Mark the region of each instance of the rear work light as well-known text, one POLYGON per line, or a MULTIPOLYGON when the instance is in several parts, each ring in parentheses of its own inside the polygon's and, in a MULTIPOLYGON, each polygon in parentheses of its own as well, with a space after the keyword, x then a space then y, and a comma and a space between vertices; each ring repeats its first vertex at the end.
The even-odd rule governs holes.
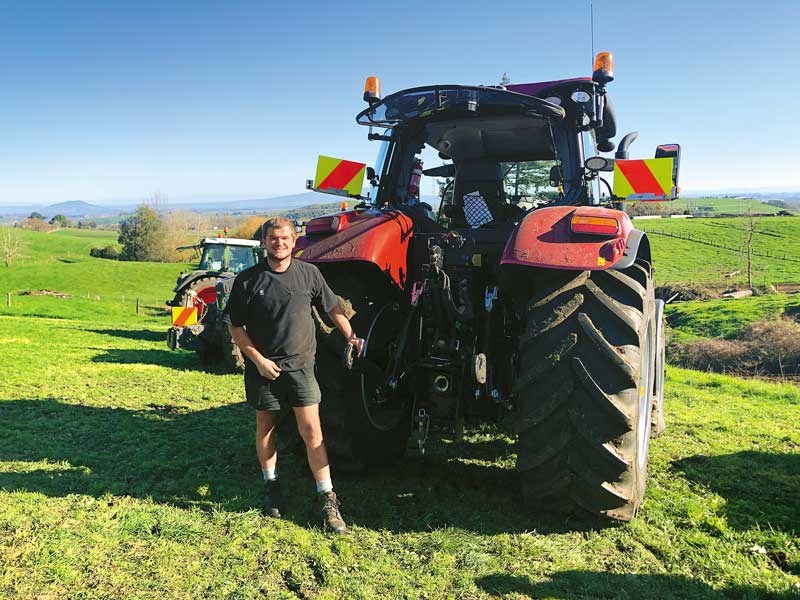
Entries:
POLYGON ((571 218, 571 229, 574 233, 600 235, 608 235, 613 236, 619 234, 621 229, 619 221, 615 217, 596 216, 576 215, 571 218))

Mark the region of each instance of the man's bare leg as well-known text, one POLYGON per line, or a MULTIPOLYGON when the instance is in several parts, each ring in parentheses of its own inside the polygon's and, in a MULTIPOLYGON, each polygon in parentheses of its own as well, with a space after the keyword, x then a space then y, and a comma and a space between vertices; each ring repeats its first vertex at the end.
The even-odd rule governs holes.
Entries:
POLYGON ((319 482, 331 479, 328 457, 324 443, 319 415, 319 406, 315 404, 310 406, 300 407, 293 407, 299 432, 305 444, 306 448, 308 463, 315 481, 319 482))
POLYGON ((339 510, 339 501, 333 490, 327 453, 324 443, 320 422, 318 404, 305 407, 294 407, 298 430, 305 443, 309 465, 315 480, 317 488, 323 503, 322 512, 324 527, 338 533, 344 533, 348 530, 339 510))
POLYGON ((276 431, 275 427, 276 415, 269 411, 256 411, 256 448, 258 460, 261 467, 265 482, 264 513, 268 516, 281 518, 283 509, 283 499, 278 482, 276 470, 277 458, 277 448, 275 435, 276 431))
POLYGON ((276 429, 275 430, 276 415, 269 411, 258 410, 256 413, 256 448, 259 464, 262 469, 275 470, 277 462, 277 448, 275 435, 276 429))

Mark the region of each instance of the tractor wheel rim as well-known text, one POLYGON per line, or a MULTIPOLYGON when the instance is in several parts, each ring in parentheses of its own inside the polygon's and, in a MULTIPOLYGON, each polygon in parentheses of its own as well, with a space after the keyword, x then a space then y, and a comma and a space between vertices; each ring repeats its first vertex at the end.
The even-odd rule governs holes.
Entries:
POLYGON ((640 469, 645 465, 649 443, 650 433, 652 401, 652 378, 653 367, 651 359, 653 340, 653 329, 652 324, 648 323, 645 336, 645 342, 641 350, 641 363, 640 376, 637 388, 638 396, 637 450, 637 464, 640 469))
MULTIPOLYGON (((368 420, 374 428, 383 431, 388 431, 392 429, 405 418, 407 410, 404 401, 396 402, 400 399, 398 390, 392 393, 381 390, 381 382, 376 382, 370 377, 362 373, 360 377, 360 384, 362 404, 368 420), (378 393, 384 393, 388 398, 385 406, 377 406, 375 402, 378 393)), ((373 355, 381 350, 375 346, 382 341, 375 338, 379 334, 378 327, 383 323, 380 319, 390 319, 389 323, 401 323, 400 319, 392 319, 391 311, 387 312, 391 304, 385 304, 377 311, 370 324, 362 353, 363 358, 368 358, 370 347, 373 351, 373 355)))

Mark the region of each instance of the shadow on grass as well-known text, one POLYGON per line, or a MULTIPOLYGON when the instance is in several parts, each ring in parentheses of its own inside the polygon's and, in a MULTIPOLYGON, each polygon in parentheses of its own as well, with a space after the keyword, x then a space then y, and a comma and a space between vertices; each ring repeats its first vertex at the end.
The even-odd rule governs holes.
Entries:
POLYGON ((91 362, 122 364, 137 364, 156 365, 175 369, 217 373, 225 373, 224 365, 203 365, 198 359, 194 352, 153 349, 99 349, 103 352, 93 357, 91 362))
POLYGON ((114 329, 89 329, 90 332, 128 339, 155 342, 161 342, 166 343, 167 337, 166 327, 164 331, 136 330, 114 329))
POLYGON ((720 598, 750 598, 762 600, 781 600, 798 597, 795 591, 773 592, 750 586, 740 586, 728 587, 717 590, 706 584, 678 575, 644 574, 614 574, 575 570, 554 573, 547 582, 531 582, 528 578, 500 573, 476 579, 476 584, 486 592, 496 597, 514 594, 532 598, 574 599, 581 598, 635 598, 639 600, 670 598, 678 598, 682 600, 720 598))
POLYGON ((673 463, 673 467, 683 472, 689 480, 705 485, 726 499, 726 514, 729 525, 738 529, 750 529, 757 526, 764 528, 770 527, 790 533, 800 533, 800 454, 782 454, 752 451, 744 451, 732 454, 717 456, 693 456, 673 463))
MULTIPOLYGON (((146 498, 183 507, 240 512, 260 508, 262 484, 253 449, 253 412, 242 403, 194 412, 185 407, 151 405, 146 411, 81 406, 54 400, 20 400, 0 402, 0 460, 20 463, 16 471, 0 473, 0 489, 35 491, 51 496, 85 494, 97 497, 108 494, 146 498), (24 463, 47 461, 33 470, 26 470, 24 463)), ((513 469, 474 462, 469 443, 440 444, 433 440, 426 457, 410 456, 393 466, 356 475, 334 474, 345 516, 351 523, 367 528, 403 532, 449 527, 485 533, 532 531, 547 532, 599 529, 608 524, 594 519, 530 514, 519 499, 513 469)), ((317 501, 305 457, 284 451, 279 462, 286 496, 291 500, 287 518, 303 526, 319 524, 317 501)))

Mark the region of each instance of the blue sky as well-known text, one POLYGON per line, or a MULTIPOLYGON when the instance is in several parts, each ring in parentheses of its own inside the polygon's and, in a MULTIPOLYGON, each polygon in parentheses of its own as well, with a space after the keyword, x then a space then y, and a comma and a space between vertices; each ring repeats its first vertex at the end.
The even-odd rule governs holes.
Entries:
MULTIPOLYGON (((99 202, 142 200, 158 190, 169 199, 266 197, 303 192, 304 180, 312 175, 318 153, 372 163, 378 146, 366 141, 367 130, 354 124, 367 74, 381 76, 384 95, 406 87, 436 83, 495 84, 505 71, 514 83, 590 75, 589 1, 532 2, 322 3, 286 2, 133 2, 0 0, 0 204, 48 203, 71 199, 99 202)), ((746 188, 800 189, 800 120, 796 115, 800 92, 800 1, 769 2, 618 2, 594 0, 595 49, 614 52, 617 79, 609 87, 617 108, 619 132, 640 131, 631 156, 650 157, 658 143, 679 142, 683 147, 681 186, 687 190, 746 188)))

